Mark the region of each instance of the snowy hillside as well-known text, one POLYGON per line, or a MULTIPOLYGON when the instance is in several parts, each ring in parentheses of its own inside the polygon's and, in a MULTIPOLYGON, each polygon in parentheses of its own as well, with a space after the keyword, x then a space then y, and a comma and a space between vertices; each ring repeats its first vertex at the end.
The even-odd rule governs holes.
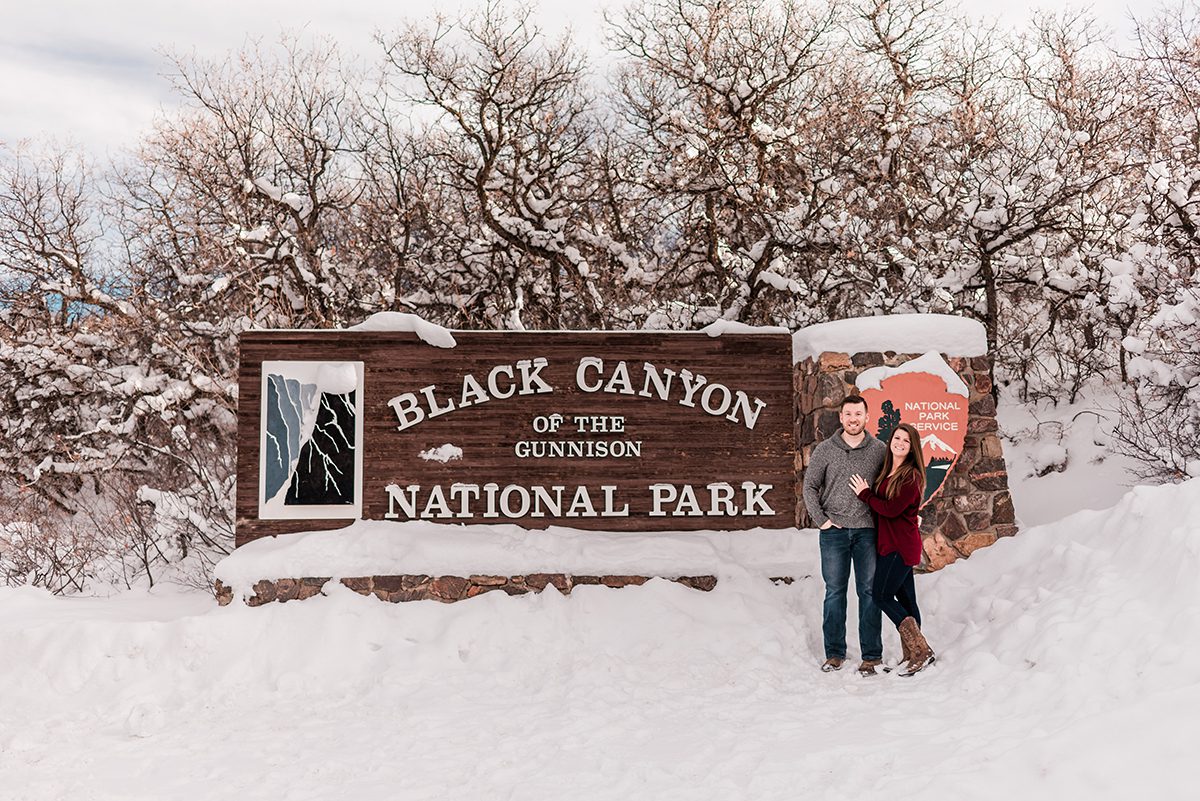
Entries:
MULTIPOLYGON (((1194 578, 1200 568, 1200 480, 1180 485, 1136 488, 1109 511, 1086 511, 1024 532, 918 583, 930 638, 941 657, 936 667, 912 679, 819 673, 821 590, 814 547, 807 549, 809 577, 776 587, 731 555, 715 592, 704 594, 663 581, 621 590, 596 587, 510 598, 497 593, 449 606, 430 602, 390 605, 343 591, 297 604, 218 608, 206 596, 159 591, 109 599, 55 598, 33 589, 0 590, 0 685, 6 689, 0 722, 0 799, 264 799, 284 796, 434 798, 451 791, 493 797, 605 799, 789 799, 815 797, 960 799, 1188 797, 1191 746, 1200 734, 1200 606, 1194 578)), ((890 631, 885 645, 895 657, 898 643, 890 631)))

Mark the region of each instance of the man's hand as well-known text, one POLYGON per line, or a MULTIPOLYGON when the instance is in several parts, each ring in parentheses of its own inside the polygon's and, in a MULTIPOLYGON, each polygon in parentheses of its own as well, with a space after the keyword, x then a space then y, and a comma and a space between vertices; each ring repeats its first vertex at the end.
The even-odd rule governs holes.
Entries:
POLYGON ((865 489, 869 489, 870 484, 858 474, 854 474, 849 481, 849 485, 853 492, 857 495, 865 489))
POLYGON ((820 526, 820 530, 825 530, 833 527, 832 520, 826 520, 826 522, 820 526))

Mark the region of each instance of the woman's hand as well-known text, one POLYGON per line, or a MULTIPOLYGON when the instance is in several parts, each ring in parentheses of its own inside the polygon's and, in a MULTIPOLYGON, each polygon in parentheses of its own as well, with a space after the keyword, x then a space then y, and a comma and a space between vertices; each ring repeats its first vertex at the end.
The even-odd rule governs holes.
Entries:
POLYGON ((854 474, 849 481, 849 485, 853 492, 857 495, 870 486, 867 481, 857 474, 854 474))

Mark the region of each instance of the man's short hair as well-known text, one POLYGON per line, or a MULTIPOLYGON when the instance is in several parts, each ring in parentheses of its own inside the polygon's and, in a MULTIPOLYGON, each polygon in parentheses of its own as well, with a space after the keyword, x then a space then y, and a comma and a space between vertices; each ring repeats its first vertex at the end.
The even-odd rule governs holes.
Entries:
POLYGON ((844 397, 839 404, 839 411, 847 405, 854 404, 862 404, 865 412, 869 410, 867 402, 861 395, 855 394, 851 394, 844 397))

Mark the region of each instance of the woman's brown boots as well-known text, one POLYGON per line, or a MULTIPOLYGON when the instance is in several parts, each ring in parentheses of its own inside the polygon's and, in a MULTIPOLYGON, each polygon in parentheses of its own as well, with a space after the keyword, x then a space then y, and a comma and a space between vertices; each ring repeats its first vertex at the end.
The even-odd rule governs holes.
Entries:
POLYGON ((910 676, 922 670, 934 662, 934 654, 920 630, 915 619, 911 616, 903 619, 898 628, 901 640, 903 654, 907 665, 899 675, 903 676, 910 676))

